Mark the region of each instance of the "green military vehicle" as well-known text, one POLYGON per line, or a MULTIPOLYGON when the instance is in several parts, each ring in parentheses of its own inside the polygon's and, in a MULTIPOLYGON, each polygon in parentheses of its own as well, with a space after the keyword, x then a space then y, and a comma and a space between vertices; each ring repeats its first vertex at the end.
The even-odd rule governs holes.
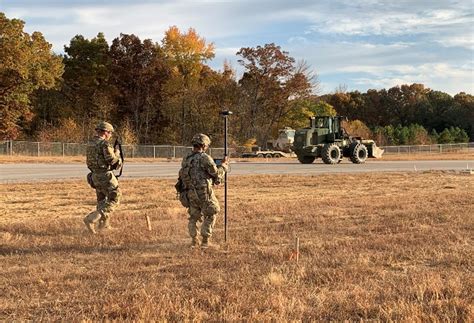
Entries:
POLYGON ((359 164, 366 162, 367 157, 377 158, 381 158, 384 151, 376 146, 375 141, 350 136, 341 125, 342 121, 348 119, 341 116, 320 116, 320 117, 310 117, 310 126, 296 131, 293 144, 293 149, 296 154, 299 161, 304 164, 308 164, 313 163, 316 158, 320 157, 325 164, 335 164, 340 162, 344 156, 348 158, 354 163, 359 164))

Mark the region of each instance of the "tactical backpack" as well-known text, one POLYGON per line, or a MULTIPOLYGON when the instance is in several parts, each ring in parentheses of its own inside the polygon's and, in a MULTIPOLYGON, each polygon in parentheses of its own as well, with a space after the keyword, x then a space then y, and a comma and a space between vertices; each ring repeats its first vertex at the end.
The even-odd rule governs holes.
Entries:
POLYGON ((192 163, 193 157, 197 154, 199 154, 199 157, 197 161, 197 166, 200 167, 200 159, 202 154, 198 153, 194 153, 186 157, 185 165, 180 169, 177 183, 175 184, 175 188, 177 193, 177 197, 180 201, 183 206, 187 208, 190 206, 189 200, 187 196, 187 191, 192 188, 193 185, 190 173, 192 167, 192 163))

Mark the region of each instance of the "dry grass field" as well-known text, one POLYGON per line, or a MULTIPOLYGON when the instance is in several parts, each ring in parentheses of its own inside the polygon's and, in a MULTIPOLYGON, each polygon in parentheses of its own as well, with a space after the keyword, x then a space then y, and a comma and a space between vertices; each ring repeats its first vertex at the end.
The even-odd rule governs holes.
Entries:
MULTIPOLYGON (((84 181, 73 181, 0 185, 0 321, 157 320, 229 320, 276 320, 320 320, 447 321, 472 322, 474 318, 473 300, 474 176, 447 172, 416 172, 345 175, 229 177, 229 243, 223 243, 222 215, 217 225, 213 247, 205 251, 190 249, 185 211, 174 198, 173 181, 156 179, 124 180, 121 184, 124 195, 122 205, 113 218, 114 230, 93 236, 86 232, 82 219, 94 206, 94 194, 84 181), (297 235, 301 241, 299 263, 295 261, 294 242, 297 235), (148 214, 152 221, 152 230, 148 232, 145 219, 148 214)), ((217 192, 221 200, 224 191, 220 187, 217 192)))

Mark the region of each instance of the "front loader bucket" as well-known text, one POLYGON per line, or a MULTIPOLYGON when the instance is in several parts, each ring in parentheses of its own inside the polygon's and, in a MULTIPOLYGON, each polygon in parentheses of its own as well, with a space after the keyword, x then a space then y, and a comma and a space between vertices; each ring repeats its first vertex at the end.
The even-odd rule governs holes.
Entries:
POLYGON ((376 143, 372 140, 362 140, 362 143, 365 144, 368 149, 368 157, 373 158, 382 158, 383 152, 384 154, 384 149, 382 149, 376 146, 376 143))
POLYGON ((384 154, 384 149, 382 149, 376 146, 374 142, 374 145, 372 147, 372 156, 369 157, 378 158, 382 158, 383 152, 384 154))

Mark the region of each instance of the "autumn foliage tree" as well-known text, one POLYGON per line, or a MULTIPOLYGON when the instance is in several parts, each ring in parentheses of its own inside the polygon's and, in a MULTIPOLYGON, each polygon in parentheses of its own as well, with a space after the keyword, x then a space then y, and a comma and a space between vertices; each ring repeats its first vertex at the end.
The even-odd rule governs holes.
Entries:
POLYGON ((18 19, 9 19, 0 11, 0 138, 15 139, 21 136, 24 131, 28 130, 33 115, 31 103, 31 96, 34 91, 40 89, 48 89, 54 87, 61 77, 63 70, 62 59, 52 53, 51 46, 39 31, 29 34, 23 31, 24 22, 18 19))
POLYGON ((211 135, 214 146, 222 143, 222 119, 219 114, 224 108, 234 111, 229 131, 231 143, 237 145, 251 142, 262 146, 277 135, 278 129, 288 126, 298 128, 307 126, 309 115, 342 115, 353 121, 349 126, 354 135, 374 136, 380 144, 409 144, 474 140, 474 96, 463 92, 454 96, 427 88, 422 84, 403 84, 387 89, 349 92, 342 86, 334 93, 316 96, 317 79, 308 65, 303 61, 298 62, 285 51, 273 43, 254 47, 242 47, 237 53, 238 62, 244 70, 239 74, 226 62, 221 70, 216 70, 207 65, 214 57, 214 45, 209 43, 192 28, 182 31, 176 26, 170 27, 159 42, 149 39, 142 40, 136 35, 122 33, 109 44, 102 33, 91 39, 76 34, 66 46, 62 56, 53 55, 50 45, 38 31, 30 34, 23 31, 24 24, 21 20, 8 18, 0 12, 0 139, 34 138, 42 140, 86 141, 91 135, 96 122, 104 119, 111 121, 128 142, 143 144, 187 144, 195 132, 203 132, 211 135))
MULTIPOLYGON (((171 123, 169 128, 180 128, 179 142, 183 144, 187 143, 192 135, 187 126, 192 119, 192 108, 196 103, 195 99, 200 91, 200 81, 203 76, 204 63, 214 57, 214 46, 212 43, 208 44, 193 28, 189 28, 187 32, 181 32, 178 27, 172 26, 165 32, 165 36, 162 41, 162 49, 171 71, 171 76, 166 85, 165 90, 165 94, 167 98, 167 115, 171 123)), ((178 141, 178 136, 175 136, 174 141, 178 141)))
POLYGON ((290 112, 292 107, 291 101, 301 99, 310 96, 312 87, 305 67, 295 65, 295 60, 274 43, 263 46, 241 48, 237 54, 242 57, 238 61, 246 69, 239 82, 243 95, 239 116, 242 136, 248 138, 256 137, 259 144, 264 145, 278 125, 279 120, 290 112))

